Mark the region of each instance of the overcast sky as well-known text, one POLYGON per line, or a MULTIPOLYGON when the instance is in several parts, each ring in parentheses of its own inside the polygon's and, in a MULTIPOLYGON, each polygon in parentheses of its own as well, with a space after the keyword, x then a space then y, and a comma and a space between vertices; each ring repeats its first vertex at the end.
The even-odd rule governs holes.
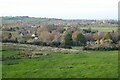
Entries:
POLYGON ((120 0, 0 0, 0 16, 23 16, 40 17, 56 18, 69 19, 117 19, 118 17, 118 1, 120 0))

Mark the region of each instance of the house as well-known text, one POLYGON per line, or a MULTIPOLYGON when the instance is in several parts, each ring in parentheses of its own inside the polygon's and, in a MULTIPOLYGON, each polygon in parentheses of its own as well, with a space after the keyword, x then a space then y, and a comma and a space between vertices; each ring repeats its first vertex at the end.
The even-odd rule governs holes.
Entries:
POLYGON ((33 34, 30 36, 34 38, 34 37, 37 35, 33 34))
POLYGON ((31 27, 31 28, 35 28, 38 27, 34 25, 32 26, 31 27))
POLYGON ((36 37, 34 39, 36 40, 40 38, 36 37))
POLYGON ((86 44, 89 45, 96 45, 96 41, 87 41, 86 44))
POLYGON ((31 37, 36 40, 39 39, 36 33, 34 34, 32 34, 31 37))

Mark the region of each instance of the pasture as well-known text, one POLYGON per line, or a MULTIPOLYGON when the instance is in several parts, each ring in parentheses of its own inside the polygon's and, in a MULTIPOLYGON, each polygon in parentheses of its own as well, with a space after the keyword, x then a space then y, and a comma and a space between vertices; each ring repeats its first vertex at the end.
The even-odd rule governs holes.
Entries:
MULTIPOLYGON (((2 74, 3 78, 117 78, 118 76, 118 51, 85 51, 79 50, 81 51, 77 54, 66 54, 58 52, 55 52, 49 51, 50 54, 48 55, 41 55, 38 57, 29 58, 24 56, 24 54, 20 54, 22 50, 16 45, 16 47, 8 45, 3 45, 2 55, 3 59, 3 70, 2 74)), ((76 47, 72 49, 79 49, 79 47, 76 47)), ((28 48, 25 48, 26 52, 28 51, 28 48)), ((43 54, 45 53, 44 51, 43 54)))
MULTIPOLYGON (((112 30, 117 31, 118 28, 116 27, 91 27, 92 30, 98 30, 100 32, 111 32, 114 31, 112 30)), ((88 27, 80 27, 80 29, 88 29, 88 27)))
MULTIPOLYGON (((91 28, 91 30, 98 30, 100 32, 112 32, 113 30, 116 31, 118 30, 118 27, 102 27, 94 26, 90 26, 91 28)), ((90 28, 88 27, 83 27, 81 26, 80 28, 81 30, 90 28)), ((64 27, 66 29, 69 27, 64 27)))

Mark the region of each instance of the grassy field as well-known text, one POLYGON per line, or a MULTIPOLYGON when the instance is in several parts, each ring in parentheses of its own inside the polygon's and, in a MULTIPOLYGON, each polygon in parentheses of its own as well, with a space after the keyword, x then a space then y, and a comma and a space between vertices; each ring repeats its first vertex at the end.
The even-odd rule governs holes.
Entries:
MULTIPOLYGON (((111 32, 114 31, 112 30, 117 31, 118 28, 116 27, 91 27, 92 30, 98 30, 100 32, 111 32)), ((89 29, 86 27, 80 27, 80 29, 89 29)))
MULTIPOLYGON (((111 32, 114 31, 112 30, 117 31, 118 27, 91 27, 91 30, 98 30, 100 32, 111 32)), ((79 28, 83 30, 84 29, 88 29, 90 27, 81 27, 79 28)), ((69 27, 64 27, 66 29, 69 27)))
POLYGON ((45 56, 46 55, 41 55, 40 57, 36 58, 28 59, 30 58, 21 58, 22 55, 19 54, 19 50, 16 50, 17 48, 10 46, 3 46, 3 54, 2 52, 3 60, 3 73, 2 71, 3 78, 117 78, 118 76, 118 51, 81 51, 80 54, 67 54, 53 53, 49 55, 45 56))

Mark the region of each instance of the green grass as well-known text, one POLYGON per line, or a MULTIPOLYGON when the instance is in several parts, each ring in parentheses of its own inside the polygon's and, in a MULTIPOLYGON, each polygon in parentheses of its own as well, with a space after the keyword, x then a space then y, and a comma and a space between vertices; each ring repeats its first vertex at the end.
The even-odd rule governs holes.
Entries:
MULTIPOLYGON (((98 30, 100 32, 111 32, 114 31, 112 30, 117 31, 118 27, 111 27, 112 25, 110 27, 110 24, 107 28, 107 24, 105 27, 99 27, 99 25, 95 25, 97 26, 93 26, 83 27, 81 26, 80 28, 81 30, 85 29, 89 29, 87 28, 91 27, 92 30, 98 30)), ((69 27, 64 27, 66 29, 69 27)), ((116 24, 115 26, 117 26, 116 24)))
MULTIPOLYGON (((42 55, 38 58, 34 58, 30 59, 26 58, 16 59, 7 59, 3 61, 3 78, 117 78, 118 76, 118 51, 87 51, 87 52, 82 51, 81 54, 66 54, 54 53, 48 56, 42 55)), ((18 54, 19 51, 12 50, 12 47, 7 46, 3 46, 3 50, 4 50, 2 54, 5 57, 15 56, 16 57, 21 57, 18 54)))
MULTIPOLYGON (((98 30, 100 32, 111 32, 114 31, 112 30, 117 31, 118 28, 116 27, 91 27, 92 30, 98 30)), ((88 29, 88 27, 80 27, 80 29, 88 29)))

